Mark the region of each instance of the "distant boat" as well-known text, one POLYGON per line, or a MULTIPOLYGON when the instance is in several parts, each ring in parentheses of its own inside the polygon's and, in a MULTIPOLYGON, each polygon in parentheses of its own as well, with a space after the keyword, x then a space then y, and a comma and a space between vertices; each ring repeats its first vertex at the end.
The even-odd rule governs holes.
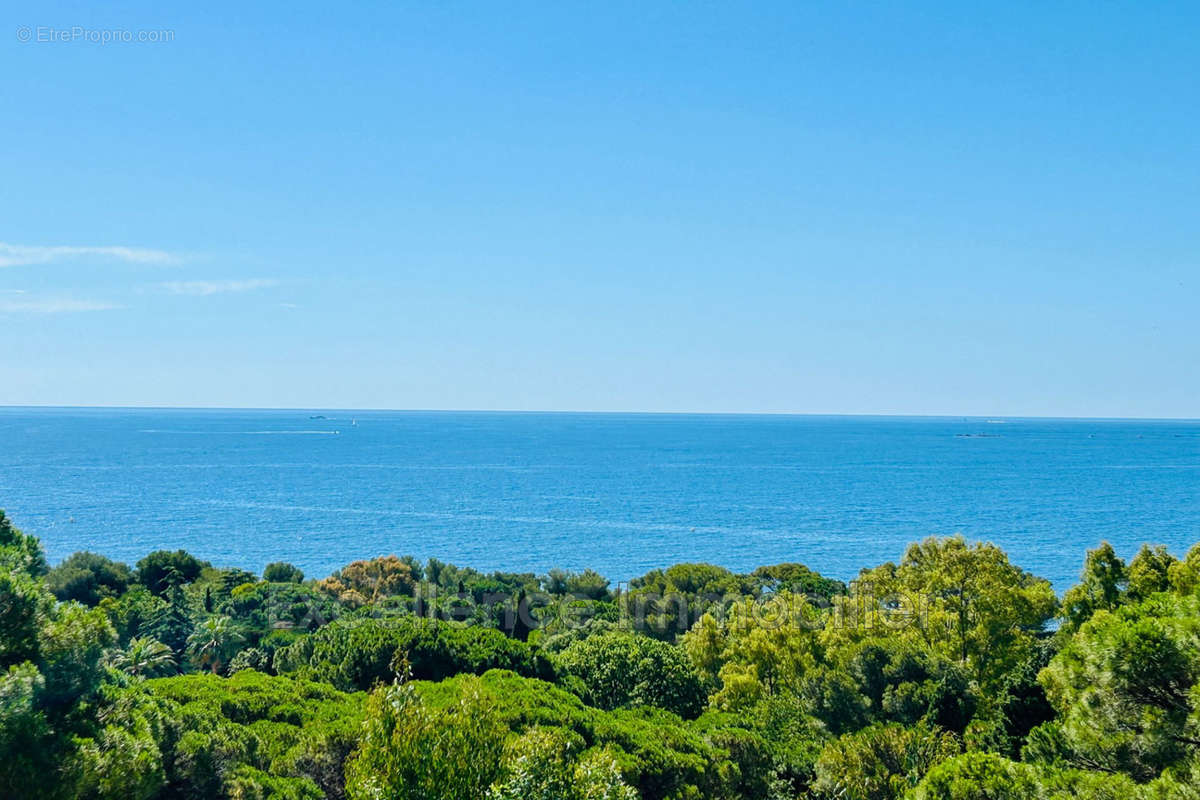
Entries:
POLYGON ((323 415, 313 415, 308 418, 311 420, 322 420, 327 419, 327 417, 323 415))
POLYGON ((357 423, 356 419, 352 419, 351 424, 352 427, 357 427, 357 423))
POLYGON ((987 424, 1006 424, 1005 420, 994 419, 985 420, 987 424))

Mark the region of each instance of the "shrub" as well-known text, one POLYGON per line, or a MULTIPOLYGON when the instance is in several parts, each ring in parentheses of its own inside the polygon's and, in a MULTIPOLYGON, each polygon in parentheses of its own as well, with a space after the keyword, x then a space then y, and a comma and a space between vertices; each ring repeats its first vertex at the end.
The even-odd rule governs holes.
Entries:
POLYGON ((686 718, 693 718, 699 714, 704 704, 705 694, 699 678, 684 651, 677 646, 636 634, 614 631, 590 637, 573 643, 556 656, 555 665, 560 674, 576 679, 581 696, 586 702, 604 709, 644 705, 658 706, 686 718))

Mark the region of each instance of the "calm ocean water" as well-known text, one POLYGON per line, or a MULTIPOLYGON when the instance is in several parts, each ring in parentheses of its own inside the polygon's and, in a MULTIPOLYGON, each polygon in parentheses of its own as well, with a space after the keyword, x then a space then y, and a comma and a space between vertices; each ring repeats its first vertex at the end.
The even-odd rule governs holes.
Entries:
POLYGON ((908 542, 932 534, 961 533, 1002 545, 1017 563, 1066 589, 1077 576, 1085 549, 1107 539, 1126 557, 1144 541, 1166 544, 1178 555, 1200 538, 1200 422, 779 416, 202 410, 0 409, 0 504, 20 527, 41 537, 52 563, 81 548, 132 562, 154 548, 183 548, 221 565, 258 569, 271 560, 288 560, 320 577, 350 560, 390 553, 437 558, 483 569, 542 572, 551 567, 594 568, 617 582, 678 561, 708 561, 739 570, 781 561, 799 561, 832 576, 848 579, 861 567, 899 558, 908 542))

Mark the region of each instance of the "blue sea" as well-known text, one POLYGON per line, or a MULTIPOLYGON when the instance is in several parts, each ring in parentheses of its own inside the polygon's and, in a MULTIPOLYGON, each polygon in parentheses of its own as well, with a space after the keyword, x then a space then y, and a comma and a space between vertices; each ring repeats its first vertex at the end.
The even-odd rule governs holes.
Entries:
POLYGON ((900 558, 907 543, 932 534, 961 534, 1001 545, 1016 563, 1066 589, 1076 580, 1085 550, 1106 539, 1128 557, 1144 542, 1163 543, 1179 555, 1200 538, 1200 422, 877 417, 235 410, 57 409, 0 408, 0 504, 20 528, 40 536, 52 563, 84 548, 132 563, 154 548, 183 548, 214 563, 259 570, 270 561, 287 560, 317 578, 354 559, 392 553, 436 558, 486 570, 529 571, 593 567, 617 583, 672 562, 705 561, 740 570, 782 561, 799 561, 835 578, 849 579, 862 567, 900 558))

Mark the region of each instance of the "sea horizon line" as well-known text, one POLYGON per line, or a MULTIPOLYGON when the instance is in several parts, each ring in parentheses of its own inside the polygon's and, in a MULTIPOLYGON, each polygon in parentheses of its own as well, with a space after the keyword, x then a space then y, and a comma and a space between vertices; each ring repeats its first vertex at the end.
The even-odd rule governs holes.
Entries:
POLYGON ((155 405, 89 404, 0 404, 0 411, 26 410, 165 411, 262 412, 309 412, 409 414, 447 414, 603 416, 776 417, 957 420, 980 421, 1079 421, 1102 422, 1161 422, 1200 423, 1200 417, 1160 416, 1122 416, 1039 414, 925 413, 796 411, 726 411, 658 410, 570 409, 467 408, 395 408, 373 407, 294 406, 155 405))

